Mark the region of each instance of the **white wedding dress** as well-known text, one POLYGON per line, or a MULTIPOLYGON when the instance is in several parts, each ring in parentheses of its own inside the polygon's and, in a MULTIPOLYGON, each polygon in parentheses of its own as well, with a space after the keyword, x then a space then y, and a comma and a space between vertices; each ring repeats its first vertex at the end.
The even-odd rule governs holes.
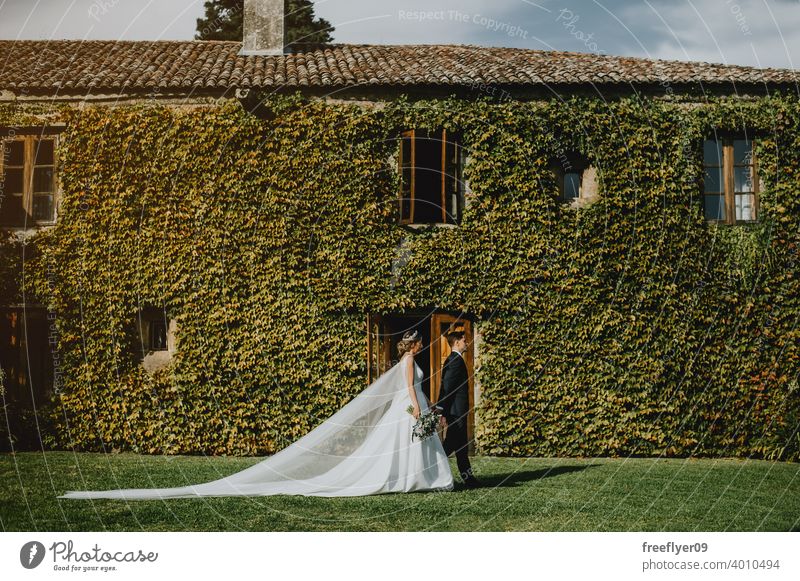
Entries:
MULTIPOLYGON (((360 496, 386 493, 453 489, 453 478, 448 459, 439 437, 435 434, 423 441, 411 437, 414 418, 406 409, 411 404, 407 384, 406 356, 332 416, 301 438, 279 452, 244 470, 224 478, 205 483, 171 488, 125 489, 98 491, 70 491, 57 498, 78 499, 115 499, 134 500, 218 496, 305 495, 310 496, 360 496)), ((423 372, 414 361, 414 384, 421 412, 428 410, 429 402, 421 388, 423 372)))

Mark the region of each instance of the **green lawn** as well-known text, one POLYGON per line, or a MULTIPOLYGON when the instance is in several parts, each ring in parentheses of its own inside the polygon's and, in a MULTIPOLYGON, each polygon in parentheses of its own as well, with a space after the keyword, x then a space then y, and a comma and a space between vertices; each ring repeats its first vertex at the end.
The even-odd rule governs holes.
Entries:
POLYGON ((160 501, 78 500, 55 499, 66 490, 180 486, 213 480, 238 471, 259 461, 255 458, 81 454, 50 452, 0 455, 0 528, 5 531, 419 531, 800 531, 800 464, 728 459, 622 459, 600 458, 576 459, 543 458, 523 459, 479 457, 472 460, 477 475, 489 486, 481 489, 436 493, 399 494, 352 498, 311 498, 290 496, 177 499, 160 501))

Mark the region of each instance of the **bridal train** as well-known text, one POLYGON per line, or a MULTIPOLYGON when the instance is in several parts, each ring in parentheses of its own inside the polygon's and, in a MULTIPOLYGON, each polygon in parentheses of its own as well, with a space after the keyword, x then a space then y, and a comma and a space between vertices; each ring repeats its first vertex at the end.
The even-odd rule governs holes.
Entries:
MULTIPOLYGON (((422 441, 411 439, 411 431, 415 420, 407 410, 411 402, 404 363, 412 354, 406 353, 401 360, 323 423, 281 451, 242 471, 211 482, 170 488, 122 489, 98 491, 69 491, 57 498, 72 499, 115 499, 134 500, 223 496, 303 495, 324 497, 369 495, 402 492, 449 490, 453 489, 453 478, 448 459, 438 435, 434 435, 422 441)), ((423 372, 414 361, 414 388, 421 411, 427 411, 429 403, 421 388, 423 372)))

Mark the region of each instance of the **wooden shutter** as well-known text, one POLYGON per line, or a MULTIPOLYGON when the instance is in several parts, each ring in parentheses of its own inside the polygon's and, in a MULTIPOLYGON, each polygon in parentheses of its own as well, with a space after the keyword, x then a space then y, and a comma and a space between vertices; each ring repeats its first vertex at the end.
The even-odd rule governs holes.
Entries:
POLYGON ((414 205, 416 172, 415 168, 416 162, 416 134, 415 130, 401 132, 401 142, 399 160, 399 171, 401 178, 400 205, 400 223, 413 223, 414 217, 414 205))
POLYGON ((458 142, 454 133, 443 130, 442 135, 442 156, 443 160, 442 173, 442 191, 443 223, 458 223, 460 216, 459 176, 460 168, 460 154, 458 142))
POLYGON ((390 338, 387 325, 384 319, 379 315, 373 315, 371 314, 367 316, 367 366, 368 370, 367 379, 367 383, 370 384, 389 369, 391 365, 390 338))
POLYGON ((759 168, 758 163, 759 161, 756 154, 755 140, 752 144, 752 176, 754 193, 753 194, 754 198, 753 205, 753 219, 757 221, 761 221, 760 214, 760 188, 758 170, 759 168))
POLYGON ((733 192, 734 188, 733 153, 733 145, 731 139, 725 139, 723 146, 723 174, 725 206, 725 221, 729 224, 735 223, 735 198, 733 192))
POLYGON ((448 153, 447 149, 447 130, 443 129, 440 136, 441 144, 441 198, 440 205, 442 213, 441 223, 447 223, 448 219, 448 202, 447 171, 448 167, 447 158, 448 153))

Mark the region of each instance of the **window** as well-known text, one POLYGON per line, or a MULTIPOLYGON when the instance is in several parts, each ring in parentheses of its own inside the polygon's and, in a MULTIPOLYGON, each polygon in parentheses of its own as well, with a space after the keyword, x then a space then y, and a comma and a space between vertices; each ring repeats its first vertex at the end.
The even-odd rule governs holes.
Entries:
POLYGON ((427 224, 436 223, 455 224, 459 222, 463 204, 460 175, 461 165, 461 153, 457 138, 447 130, 428 131, 420 130, 411 130, 402 133, 399 161, 399 169, 401 177, 400 210, 400 222, 404 224, 427 224))
POLYGON ((138 329, 142 352, 141 357, 141 364, 147 373, 153 373, 170 365, 172 360, 172 356, 176 348, 176 342, 177 322, 175 318, 169 318, 163 308, 151 306, 145 306, 140 311, 138 319, 138 329))
POLYGON ((593 200, 597 195, 597 188, 596 171, 584 156, 574 153, 564 154, 559 158, 551 160, 551 167, 556 178, 559 200, 575 206, 581 206, 593 200))
POLYGON ((3 139, 0 158, 0 225, 19 227, 31 225, 52 223, 55 219, 57 181, 55 155, 57 137, 53 135, 18 135, 3 139))
POLYGON ((142 344, 142 349, 143 353, 162 351, 167 351, 169 347, 168 335, 170 334, 169 325, 170 321, 166 318, 163 310, 153 307, 145 307, 141 310, 139 322, 139 331, 142 344))
POLYGON ((703 149, 704 167, 703 194, 704 212, 707 220, 729 224, 756 221, 758 217, 758 188, 757 167, 752 139, 736 137, 718 137, 704 141, 703 149))
POLYGON ((581 196, 581 190, 582 172, 571 171, 563 174, 562 179, 559 185, 560 196, 563 201, 571 201, 581 196))
POLYGON ((159 350, 167 350, 167 327, 166 322, 162 319, 150 321, 150 335, 149 340, 150 350, 156 351, 159 350))

